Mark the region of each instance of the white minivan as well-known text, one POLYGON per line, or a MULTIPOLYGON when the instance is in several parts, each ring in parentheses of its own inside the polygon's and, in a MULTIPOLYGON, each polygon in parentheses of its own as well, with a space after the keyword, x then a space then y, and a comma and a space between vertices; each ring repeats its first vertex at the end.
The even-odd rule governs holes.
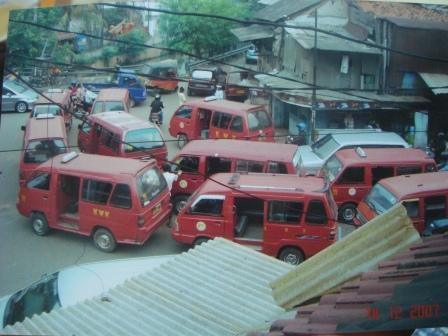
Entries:
POLYGON ((339 150, 343 149, 359 147, 368 148, 408 148, 410 146, 402 137, 395 133, 391 132, 383 132, 373 131, 375 132, 349 133, 342 133, 328 134, 321 138, 312 145, 299 146, 298 153, 299 156, 297 168, 298 175, 302 176, 311 175, 316 175, 330 157, 339 150))

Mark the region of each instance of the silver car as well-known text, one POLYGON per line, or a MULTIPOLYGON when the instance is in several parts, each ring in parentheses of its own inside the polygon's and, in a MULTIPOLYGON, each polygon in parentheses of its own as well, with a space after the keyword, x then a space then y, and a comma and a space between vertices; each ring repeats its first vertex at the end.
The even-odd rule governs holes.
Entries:
POLYGON ((1 112, 12 111, 21 113, 25 113, 31 108, 33 103, 37 100, 38 94, 34 91, 23 84, 17 81, 10 79, 7 79, 3 82, 2 95, 1 112))
POLYGON ((23 321, 27 317, 31 318, 34 314, 47 313, 54 309, 70 306, 87 299, 95 297, 122 283, 127 279, 155 268, 175 257, 175 255, 168 255, 164 256, 156 256, 105 261, 78 265, 67 268, 49 275, 45 275, 38 281, 12 294, 0 299, 0 329, 12 324, 23 321))
POLYGON ((395 147, 408 148, 410 146, 402 137, 395 133, 391 132, 367 132, 365 133, 356 133, 328 134, 317 141, 312 145, 299 146, 298 153, 298 157, 297 171, 300 176, 310 175, 315 175, 335 152, 342 149, 359 147, 372 148, 395 147))

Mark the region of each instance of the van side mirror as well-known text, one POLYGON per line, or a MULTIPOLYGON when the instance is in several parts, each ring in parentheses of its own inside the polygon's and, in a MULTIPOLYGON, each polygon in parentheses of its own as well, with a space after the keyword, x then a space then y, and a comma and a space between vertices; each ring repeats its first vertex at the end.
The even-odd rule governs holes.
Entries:
POLYGON ((26 128, 23 124, 20 129, 23 131, 27 130, 26 129, 26 128))

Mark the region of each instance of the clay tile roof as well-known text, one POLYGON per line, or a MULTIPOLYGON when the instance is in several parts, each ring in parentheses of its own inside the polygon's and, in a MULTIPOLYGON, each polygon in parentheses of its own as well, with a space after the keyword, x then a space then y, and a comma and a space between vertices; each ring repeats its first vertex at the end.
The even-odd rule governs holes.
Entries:
POLYGON ((295 319, 291 320, 278 320, 272 324, 269 332, 253 332, 250 336, 336 335, 364 335, 361 331, 366 332, 370 335, 409 335, 414 329, 440 326, 444 326, 448 318, 448 296, 441 293, 448 293, 448 233, 422 239, 423 241, 413 245, 407 250, 380 264, 375 270, 364 273, 360 278, 346 283, 342 286, 339 293, 324 295, 317 304, 298 307, 295 319))

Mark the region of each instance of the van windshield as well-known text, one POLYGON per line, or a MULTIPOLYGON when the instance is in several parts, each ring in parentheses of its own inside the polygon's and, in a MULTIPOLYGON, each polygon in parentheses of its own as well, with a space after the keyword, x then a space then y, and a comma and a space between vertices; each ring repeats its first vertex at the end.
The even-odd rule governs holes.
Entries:
POLYGON ((37 117, 38 115, 45 114, 58 115, 62 115, 61 107, 57 105, 53 104, 52 105, 48 104, 50 105, 37 105, 34 107, 32 117, 37 117))
POLYGON ((137 178, 137 187, 139 199, 142 207, 146 207, 150 202, 165 190, 167 189, 167 185, 166 181, 164 177, 157 168, 151 168, 147 170, 137 178))
POLYGON ((338 175, 342 168, 342 164, 341 163, 336 156, 332 156, 324 165, 322 169, 323 169, 324 174, 329 181, 329 182, 333 182, 334 180, 338 175))
POLYGON ((192 73, 192 77, 193 79, 206 80, 212 80, 213 76, 213 72, 208 70, 194 70, 192 73))
POLYGON ((124 139, 125 143, 125 152, 132 152, 150 149, 164 147, 164 142, 160 133, 157 128, 146 128, 144 129, 140 129, 127 132, 124 139))
POLYGON ((312 149, 315 154, 320 158, 324 160, 334 153, 339 147, 339 143, 335 141, 333 137, 331 135, 327 135, 316 142, 312 145, 312 149))
POLYGON ((397 199, 392 193, 379 183, 372 188, 372 189, 366 197, 364 201, 370 208, 378 214, 383 213, 389 209, 397 203, 397 199))
POLYGON ((24 156, 24 163, 42 163, 53 157, 59 154, 64 153, 68 150, 61 139, 44 139, 40 140, 30 141, 26 149, 24 156))
POLYGON ((92 113, 99 113, 109 111, 125 111, 125 109, 124 105, 121 101, 113 102, 115 101, 111 101, 107 102, 100 102, 96 103, 92 113))
POLYGON ((257 110, 259 111, 249 112, 247 116, 249 130, 254 131, 261 130, 265 128, 270 127, 272 126, 271 121, 266 111, 262 110, 257 110))

